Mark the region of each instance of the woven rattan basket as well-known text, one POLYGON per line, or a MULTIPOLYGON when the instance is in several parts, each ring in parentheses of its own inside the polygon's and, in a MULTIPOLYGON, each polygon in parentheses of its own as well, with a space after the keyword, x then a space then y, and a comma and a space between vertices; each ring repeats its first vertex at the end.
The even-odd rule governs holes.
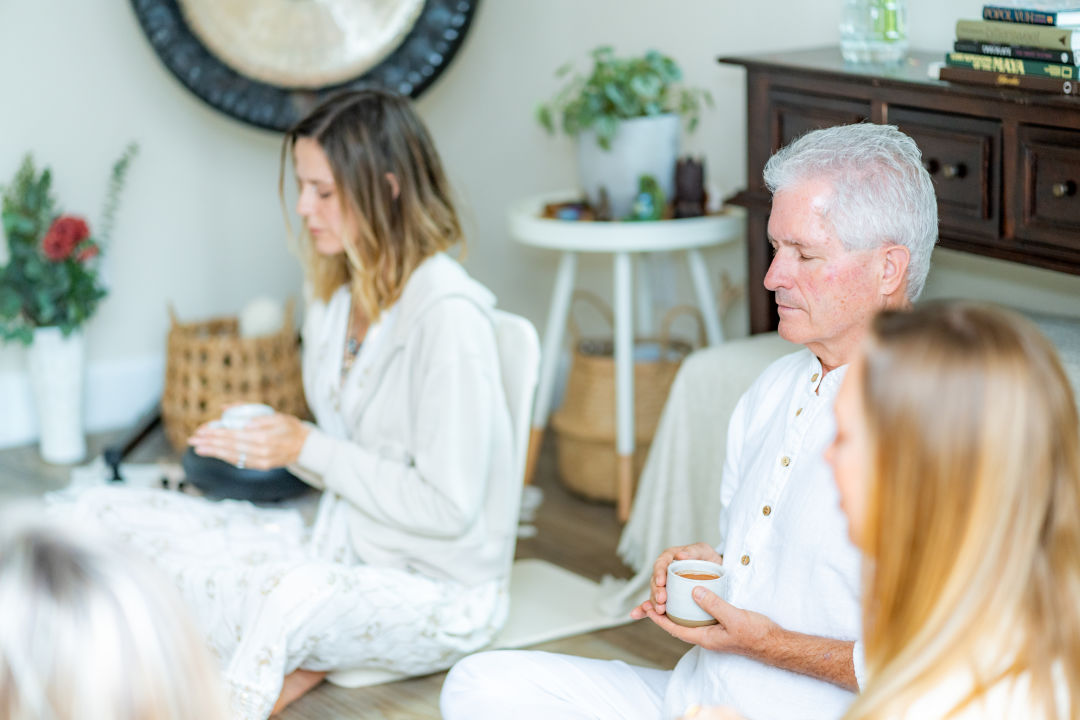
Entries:
MULTIPOLYGON (((552 426, 555 433, 558 472, 563 483, 573 493, 591 500, 613 502, 616 498, 616 439, 614 342, 611 338, 575 338, 570 371, 562 406, 552 415, 552 426)), ((691 306, 680 306, 671 310, 663 320, 660 338, 635 338, 634 392, 635 408, 635 433, 634 478, 638 477, 646 459, 648 450, 671 385, 684 357, 693 350, 690 343, 669 338, 672 320, 682 314, 690 314, 697 319, 699 330, 698 346, 704 345, 704 325, 698 310, 691 306)), ((574 300, 585 299, 602 307, 602 312, 610 321, 610 310, 596 296, 578 291, 574 300)))
POLYGON ((243 338, 238 335, 238 320, 234 317, 221 317, 199 322, 181 323, 170 306, 171 327, 168 335, 165 386, 161 403, 162 415, 167 437, 177 451, 183 450, 191 433, 202 423, 220 416, 223 406, 235 402, 259 402, 267 404, 279 411, 305 418, 308 412, 303 392, 299 346, 292 322, 294 304, 290 301, 286 307, 284 328, 272 335, 243 338))

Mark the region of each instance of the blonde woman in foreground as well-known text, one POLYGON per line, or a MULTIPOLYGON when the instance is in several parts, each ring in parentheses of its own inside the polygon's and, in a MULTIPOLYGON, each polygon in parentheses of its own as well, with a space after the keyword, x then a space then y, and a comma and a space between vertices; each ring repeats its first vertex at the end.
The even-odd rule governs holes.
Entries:
POLYGON ((219 671, 170 584, 140 559, 86 536, 33 520, 17 520, 9 514, 0 520, 0 718, 7 720, 223 720, 227 717, 219 671))
POLYGON ((855 364, 837 398, 837 438, 826 456, 834 471, 853 541, 864 551, 864 626, 868 683, 846 718, 1080 718, 1075 696, 1080 680, 1080 436, 1072 390, 1052 346, 1030 322, 1006 310, 968 303, 933 304, 910 313, 885 313, 875 322, 863 360, 855 364))
MULTIPOLYGON (((864 636, 868 681, 844 720, 1024 719, 1075 720, 1080 716, 1080 436, 1073 393, 1053 347, 1030 322, 1013 313, 984 305, 959 302, 927 305, 909 313, 887 312, 876 318, 864 355, 850 368, 836 402, 837 436, 826 456, 835 474, 852 539, 864 553, 864 636)), ((688 711, 695 720, 727 720, 721 708, 688 711)))

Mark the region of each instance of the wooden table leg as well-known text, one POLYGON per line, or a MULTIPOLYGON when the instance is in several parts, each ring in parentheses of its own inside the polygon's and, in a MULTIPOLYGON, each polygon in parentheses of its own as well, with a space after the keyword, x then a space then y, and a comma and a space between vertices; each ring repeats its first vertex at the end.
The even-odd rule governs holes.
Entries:
POLYGON ((548 420, 556 371, 575 280, 577 255, 571 252, 564 252, 561 257, 550 302, 542 349, 542 356, 536 396, 533 410, 532 427, 526 463, 525 484, 531 483, 535 469, 544 432, 548 420))
POLYGON ((626 455, 619 454, 616 459, 617 483, 616 515, 619 522, 625 524, 629 518, 633 499, 635 482, 634 473, 634 454, 626 455))
POLYGON ((614 353, 616 376, 616 454, 618 458, 616 485, 617 495, 617 514, 621 522, 628 518, 633 496, 633 458, 635 449, 634 404, 634 349, 632 269, 632 261, 629 253, 621 252, 614 255, 614 353))
POLYGON ((530 432, 528 445, 524 480, 525 484, 531 484, 533 480, 545 432, 545 427, 533 427, 530 432))

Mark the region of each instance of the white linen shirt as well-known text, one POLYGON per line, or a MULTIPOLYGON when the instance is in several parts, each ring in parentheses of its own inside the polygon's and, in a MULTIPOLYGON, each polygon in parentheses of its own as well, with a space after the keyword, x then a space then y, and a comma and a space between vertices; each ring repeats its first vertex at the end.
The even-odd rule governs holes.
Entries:
MULTIPOLYGON (((723 540, 716 550, 724 555, 725 599, 737 607, 764 614, 787 630, 842 640, 856 641, 860 634, 860 554, 848 539, 848 527, 830 469, 822 458, 835 433, 833 404, 846 367, 837 368, 823 377, 820 361, 806 349, 774 361, 738 402, 729 426, 727 455, 720 490, 724 509, 720 521, 723 540)), ((680 717, 690 704, 733 706, 750 720, 797 720, 841 717, 854 695, 830 683, 772 667, 745 657, 705 650, 695 645, 677 664, 665 693, 664 718, 680 717)), ((856 676, 861 678, 861 643, 855 645, 856 676)))

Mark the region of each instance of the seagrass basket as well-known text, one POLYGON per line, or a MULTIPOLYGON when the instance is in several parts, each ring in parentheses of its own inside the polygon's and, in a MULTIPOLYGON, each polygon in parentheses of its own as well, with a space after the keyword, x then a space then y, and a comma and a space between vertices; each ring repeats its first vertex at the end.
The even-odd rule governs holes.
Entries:
MULTIPOLYGON (((591 501, 614 502, 616 498, 616 440, 614 343, 612 338, 579 338, 575 326, 570 325, 574 344, 569 375, 562 405, 552 416, 552 427, 555 433, 557 466, 561 482, 572 492, 591 501)), ((634 344, 634 402, 635 450, 633 462, 634 479, 640 474, 669 391, 682 360, 694 349, 690 342, 670 338, 671 323, 680 315, 689 314, 696 319, 699 331, 698 346, 704 345, 704 324, 699 311, 691 306, 679 306, 669 311, 662 322, 660 336, 656 338, 636 338, 634 344)), ((599 308, 610 324, 610 309, 594 295, 577 291, 574 300, 587 299, 599 308)))
POLYGON ((169 308, 171 327, 168 335, 165 385, 161 403, 162 417, 168 441, 178 451, 183 451, 192 432, 202 423, 219 417, 224 406, 236 402, 261 402, 279 411, 305 418, 308 414, 302 384, 300 351, 293 325, 293 301, 288 301, 284 325, 276 334, 254 337, 239 337, 237 318, 229 316, 188 323, 180 322, 173 308, 169 308))

